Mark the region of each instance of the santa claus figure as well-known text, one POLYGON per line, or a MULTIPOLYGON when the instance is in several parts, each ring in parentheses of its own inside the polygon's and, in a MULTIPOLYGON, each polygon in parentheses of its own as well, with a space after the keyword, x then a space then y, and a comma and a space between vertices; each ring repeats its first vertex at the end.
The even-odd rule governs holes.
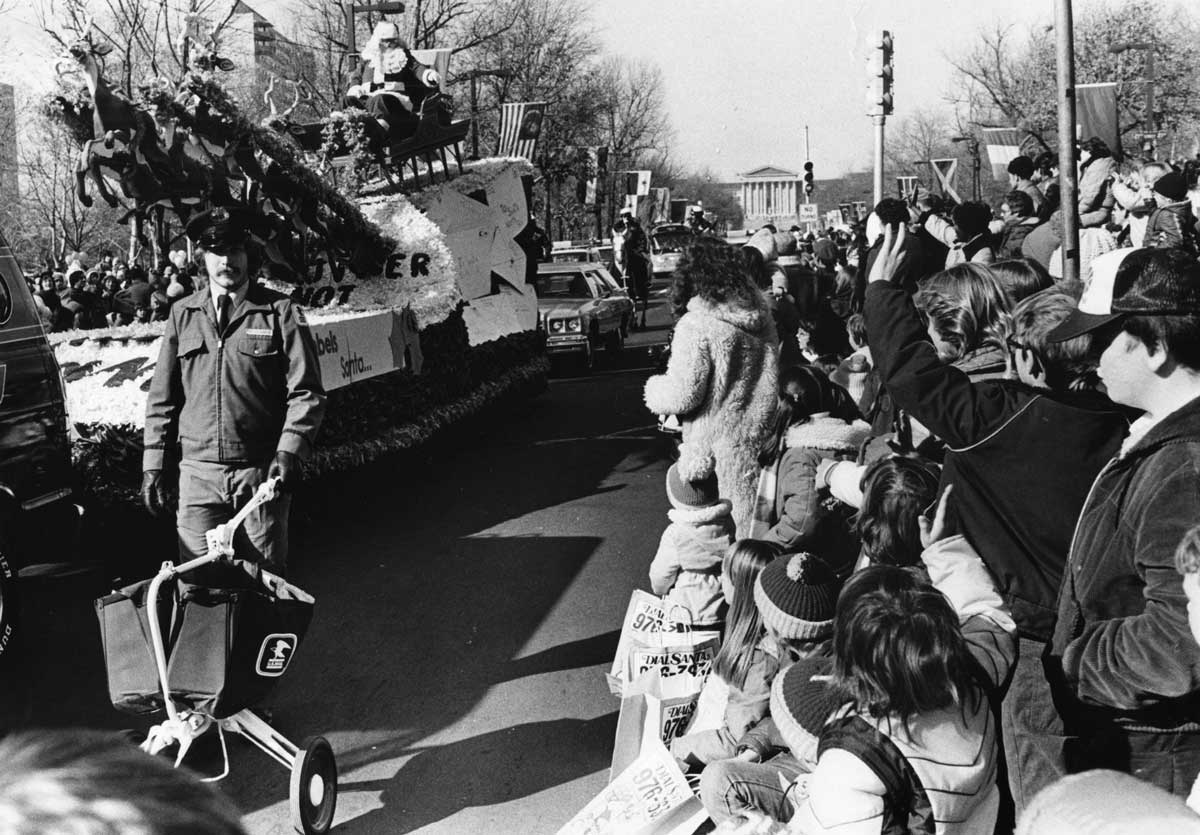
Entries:
POLYGON ((395 142, 412 135, 417 126, 423 102, 429 95, 438 91, 441 80, 436 70, 417 61, 402 38, 398 25, 392 22, 382 22, 377 24, 369 41, 361 53, 364 62, 361 83, 352 86, 347 92, 347 104, 365 108, 379 128, 375 138, 395 142))

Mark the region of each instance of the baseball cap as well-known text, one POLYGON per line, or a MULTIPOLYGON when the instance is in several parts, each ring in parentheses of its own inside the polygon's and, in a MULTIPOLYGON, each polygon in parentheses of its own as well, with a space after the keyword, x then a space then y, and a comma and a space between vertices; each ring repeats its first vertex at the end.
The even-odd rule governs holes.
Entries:
POLYGON ((1046 335, 1049 342, 1062 342, 1095 330, 1128 315, 1200 315, 1200 265, 1181 251, 1169 249, 1121 248, 1096 257, 1092 262, 1092 275, 1082 294, 1077 310, 1046 335))

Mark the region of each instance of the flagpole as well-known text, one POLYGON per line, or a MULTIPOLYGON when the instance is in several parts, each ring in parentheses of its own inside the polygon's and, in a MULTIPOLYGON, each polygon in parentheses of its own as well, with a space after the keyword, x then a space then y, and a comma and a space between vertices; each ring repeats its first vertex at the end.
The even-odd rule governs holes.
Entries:
POLYGON ((1078 189, 1075 145, 1076 115, 1072 0, 1056 0, 1055 16, 1058 100, 1058 125, 1060 184, 1062 224, 1062 277, 1064 281, 1074 281, 1080 278, 1079 245, 1078 189))

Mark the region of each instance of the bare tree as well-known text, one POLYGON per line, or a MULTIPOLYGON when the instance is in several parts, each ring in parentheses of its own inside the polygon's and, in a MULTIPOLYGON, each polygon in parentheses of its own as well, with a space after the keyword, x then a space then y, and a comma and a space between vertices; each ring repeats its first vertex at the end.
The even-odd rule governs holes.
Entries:
MULTIPOLYGON (((1200 30, 1193 12, 1188 7, 1151 0, 1113 0, 1085 8, 1075 19, 1076 78, 1079 84, 1110 81, 1118 82, 1121 132, 1127 136, 1142 130, 1147 121, 1144 109, 1144 51, 1136 50, 1115 56, 1109 47, 1124 42, 1153 42, 1157 68, 1155 80, 1158 125, 1174 132, 1200 118, 1200 86, 1195 69, 1200 63, 1200 30)), ((1052 147, 1057 128, 1057 105, 1053 30, 1042 25, 1023 32, 1010 26, 996 25, 980 32, 973 45, 950 59, 962 82, 953 100, 969 108, 978 119, 1022 126, 1044 147, 1052 147)))

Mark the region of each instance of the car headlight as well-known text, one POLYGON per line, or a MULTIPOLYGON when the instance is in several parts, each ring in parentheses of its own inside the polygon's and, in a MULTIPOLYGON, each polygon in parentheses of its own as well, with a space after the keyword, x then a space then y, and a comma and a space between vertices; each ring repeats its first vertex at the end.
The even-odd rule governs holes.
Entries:
POLYGON ((564 329, 564 322, 561 320, 550 320, 549 331, 552 333, 561 333, 564 329))
POLYGON ((568 320, 567 319, 566 326, 568 332, 577 333, 581 331, 581 320, 577 318, 568 320))

